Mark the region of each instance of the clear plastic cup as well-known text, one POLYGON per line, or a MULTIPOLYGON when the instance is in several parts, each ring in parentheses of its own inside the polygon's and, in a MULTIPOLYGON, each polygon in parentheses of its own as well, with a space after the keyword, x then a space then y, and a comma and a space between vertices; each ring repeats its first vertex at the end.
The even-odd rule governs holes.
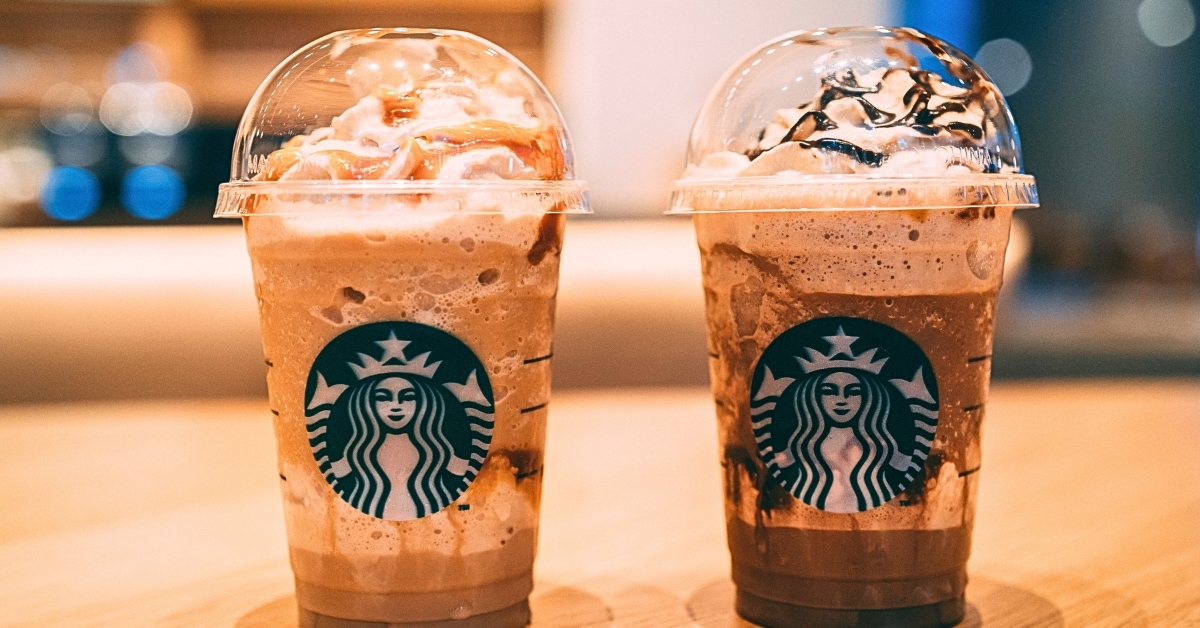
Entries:
POLYGON ((693 214, 703 265, 712 379, 723 457, 727 527, 739 614, 765 626, 949 626, 961 620, 980 468, 980 432, 988 391, 995 304, 1014 209, 1038 205, 1033 177, 1023 174, 1017 131, 1000 91, 964 53, 929 35, 903 28, 844 28, 791 33, 762 44, 730 69, 711 93, 692 130, 686 176, 675 184, 671 213, 693 214))
POLYGON ((333 33, 300 49, 270 74, 250 103, 238 131, 231 182, 221 186, 217 215, 243 219, 258 298, 290 553, 302 626, 521 626, 528 623, 550 379, 554 308, 565 213, 588 211, 584 184, 573 180, 571 145, 560 114, 546 90, 522 64, 498 46, 464 32, 408 29, 373 29, 333 33))

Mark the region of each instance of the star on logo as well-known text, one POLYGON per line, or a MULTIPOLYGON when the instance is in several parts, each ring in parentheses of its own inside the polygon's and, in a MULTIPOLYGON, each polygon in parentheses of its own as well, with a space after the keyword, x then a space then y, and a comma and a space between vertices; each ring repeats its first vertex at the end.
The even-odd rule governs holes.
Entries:
POLYGON ((915 399, 929 403, 936 403, 925 384, 923 373, 923 367, 918 367, 911 380, 906 380, 901 378, 889 380, 905 398, 911 400, 915 399))
POLYGON ((831 344, 831 352, 826 357, 833 358, 841 355, 845 355, 853 358, 854 356, 850 346, 859 338, 845 335, 843 328, 839 325, 836 336, 827 336, 823 338, 831 344))
POLYGON ((764 375, 763 380, 752 401, 759 401, 766 398, 775 397, 782 395, 788 385, 795 381, 794 378, 783 377, 779 378, 774 377, 769 367, 764 366, 764 375))
POLYGON ((443 385, 462 402, 471 402, 483 405, 490 405, 489 401, 482 391, 478 383, 477 370, 472 370, 465 383, 461 384, 451 382, 447 382, 443 385))
POLYGON ((811 347, 805 347, 809 359, 795 356, 805 374, 821 370, 839 368, 854 368, 878 374, 889 359, 885 357, 875 360, 876 348, 871 348, 856 356, 850 346, 860 337, 847 336, 840 325, 836 335, 823 337, 831 346, 830 353, 822 353, 811 347))
POLYGON ((381 363, 386 363, 391 359, 396 359, 402 362, 407 361, 403 351, 410 342, 397 339, 394 331, 390 331, 388 339, 374 342, 379 346, 385 350, 379 361, 381 363))
POLYGON ((328 385, 323 375, 318 372, 318 378, 317 385, 307 409, 311 410, 324 405, 330 405, 336 402, 340 396, 348 387, 348 385, 340 384, 328 385))

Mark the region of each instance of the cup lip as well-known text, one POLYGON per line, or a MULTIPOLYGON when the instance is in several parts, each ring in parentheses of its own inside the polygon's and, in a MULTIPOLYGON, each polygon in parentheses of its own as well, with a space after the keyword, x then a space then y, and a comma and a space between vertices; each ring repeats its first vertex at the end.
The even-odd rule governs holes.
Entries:
MULTIPOLYGON (((262 210, 262 203, 247 203, 252 199, 283 197, 327 201, 332 197, 354 200, 364 205, 382 199, 403 203, 417 204, 430 197, 441 199, 462 199, 477 194, 495 195, 499 201, 493 209, 468 209, 440 210, 433 213, 513 213, 513 208, 503 207, 503 199, 534 198, 552 206, 535 213, 558 213, 591 214, 587 182, 575 180, 404 180, 328 181, 299 180, 295 181, 231 181, 220 185, 215 217, 224 218, 292 213, 284 211, 262 210)), ((330 211, 362 211, 342 207, 330 211)))
POLYGON ((1022 173, 977 173, 937 176, 923 175, 815 174, 794 174, 769 176, 684 178, 673 182, 671 205, 665 213, 671 215, 706 213, 877 210, 951 209, 981 207, 1035 208, 1040 206, 1035 177, 1022 173), (735 208, 719 207, 727 203, 735 204, 735 208))

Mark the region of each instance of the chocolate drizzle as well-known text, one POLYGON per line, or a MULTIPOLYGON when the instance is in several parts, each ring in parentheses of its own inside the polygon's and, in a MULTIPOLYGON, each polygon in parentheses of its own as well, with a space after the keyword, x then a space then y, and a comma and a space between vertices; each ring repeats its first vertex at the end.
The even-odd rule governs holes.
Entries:
MULTIPOLYGON (((893 148, 904 148, 905 137, 893 131, 879 134, 879 146, 873 146, 871 140, 859 140, 861 128, 869 133, 876 129, 911 129, 913 141, 926 142, 940 137, 936 145, 982 150, 988 127, 989 98, 996 96, 994 87, 980 76, 977 70, 959 55, 951 53, 937 41, 911 29, 895 29, 894 34, 898 39, 925 48, 943 64, 945 74, 957 80, 960 86, 946 83, 937 73, 921 69, 916 59, 899 47, 887 50, 893 60, 907 66, 861 74, 853 69, 842 68, 825 74, 815 98, 793 110, 784 110, 772 125, 759 134, 759 141, 746 153, 752 160, 781 145, 794 142, 803 148, 828 154, 836 153, 848 157, 861 166, 878 168, 888 161, 893 148), (794 111, 798 118, 789 118, 788 111, 794 111), (782 126, 790 123, 785 133, 782 126)), ((996 165, 972 163, 962 165, 993 172, 996 165)), ((828 34, 836 36, 839 29, 827 29, 828 34)))
POLYGON ((881 110, 864 98, 865 95, 879 93, 882 83, 874 86, 864 87, 858 84, 857 77, 851 70, 843 73, 827 75, 823 81, 816 111, 821 111, 825 109, 836 100, 846 98, 854 100, 863 108, 864 112, 874 125, 885 125, 895 120, 896 115, 881 110))
POLYGON ((933 124, 936 119, 943 114, 950 112, 964 113, 968 110, 962 103, 950 101, 936 108, 927 108, 918 112, 915 117, 915 121, 919 124, 927 125, 933 124))
POLYGON ((979 140, 983 139, 983 131, 981 127, 967 123, 957 122, 950 122, 945 126, 950 130, 963 132, 970 136, 972 139, 979 140))
POLYGON ((885 161, 886 157, 883 153, 867 150, 847 141, 829 138, 824 138, 812 141, 798 141, 799 145, 805 148, 813 148, 827 152, 835 152, 850 156, 859 162, 874 167, 878 167, 885 161))
MULTIPOLYGON (((810 136, 815 132, 832 130, 839 127, 824 111, 809 111, 800 118, 780 142, 799 141, 810 136)), ((763 136, 760 132, 760 142, 763 136)))

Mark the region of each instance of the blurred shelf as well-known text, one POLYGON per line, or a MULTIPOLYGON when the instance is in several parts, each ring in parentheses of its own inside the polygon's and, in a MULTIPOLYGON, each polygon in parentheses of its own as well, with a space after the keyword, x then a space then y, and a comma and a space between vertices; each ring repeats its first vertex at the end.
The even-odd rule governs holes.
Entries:
POLYGON ((240 12, 248 9, 257 10, 279 10, 290 11, 306 9, 360 10, 367 9, 410 10, 469 11, 478 11, 487 13, 524 12, 541 11, 545 4, 545 0, 181 0, 178 5, 189 8, 209 10, 222 10, 240 12))
POLYGON ((173 3, 102 3, 17 1, 0 3, 0 46, 9 46, 8 72, 0 72, 0 109, 36 110, 47 87, 64 80, 85 86, 98 103, 111 59, 127 46, 141 40, 155 45, 164 52, 169 79, 186 87, 195 99, 196 118, 203 123, 235 125, 258 85, 275 66, 303 44, 331 32, 353 28, 400 27, 444 28, 473 32, 506 48, 540 75, 543 71, 544 0, 186 0, 173 3))
MULTIPOLYGON (((273 10, 290 11, 310 9, 319 9, 352 11, 364 9, 466 11, 478 11, 490 13, 541 11, 546 4, 545 0, 176 0, 169 4, 175 7, 190 10, 219 10, 239 12, 247 10, 273 10)), ((119 13, 135 11, 145 7, 166 4, 158 0, 75 1, 66 0, 10 0, 0 6, 0 13, 26 13, 30 12, 51 13, 119 13)))
POLYGON ((1200 293, 1142 285, 1122 285, 1098 294, 1065 295, 1017 289, 998 316, 993 374, 997 378, 1111 377, 1200 375, 1200 293))

